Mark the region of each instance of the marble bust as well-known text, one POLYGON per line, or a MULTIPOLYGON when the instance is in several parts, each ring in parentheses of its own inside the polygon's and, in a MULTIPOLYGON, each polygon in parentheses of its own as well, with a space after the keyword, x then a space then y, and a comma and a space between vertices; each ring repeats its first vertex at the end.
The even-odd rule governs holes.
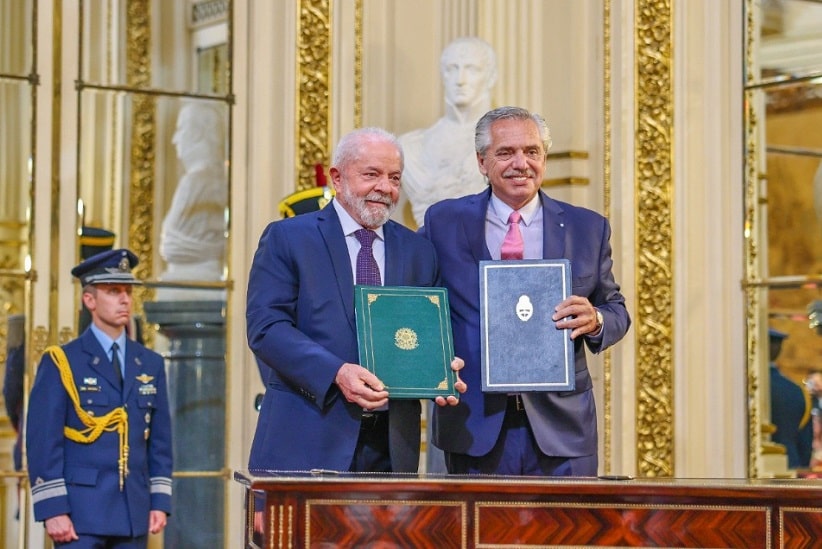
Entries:
MULTIPOLYGON (((411 208, 417 227, 422 225, 425 211, 430 205, 440 200, 479 192, 486 187, 485 178, 478 172, 474 141, 474 134, 476 121, 491 108, 491 91, 496 81, 496 55, 491 45, 478 37, 463 37, 453 41, 444 48, 440 58, 440 71, 444 89, 444 116, 429 127, 408 132, 399 137, 404 153, 403 193, 411 208)), ((403 209, 400 203, 398 211, 403 209)))
MULTIPOLYGON (((228 186, 225 161, 225 120, 221 108, 204 101, 186 101, 179 112, 175 133, 172 140, 184 171, 176 187, 170 207, 163 221, 160 242, 160 254, 168 267, 159 279, 163 281, 217 281, 223 278, 226 241, 226 210, 228 202, 228 186)), ((157 293, 158 299, 222 299, 223 293, 207 289, 201 290, 162 288, 157 293)))

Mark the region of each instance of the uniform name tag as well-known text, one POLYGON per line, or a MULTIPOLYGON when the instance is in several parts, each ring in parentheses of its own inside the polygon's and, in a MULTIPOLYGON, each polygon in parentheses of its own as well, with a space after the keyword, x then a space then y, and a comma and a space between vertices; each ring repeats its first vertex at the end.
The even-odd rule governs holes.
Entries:
POLYGON ((140 395, 153 395, 157 393, 156 387, 152 384, 143 384, 138 389, 140 395))

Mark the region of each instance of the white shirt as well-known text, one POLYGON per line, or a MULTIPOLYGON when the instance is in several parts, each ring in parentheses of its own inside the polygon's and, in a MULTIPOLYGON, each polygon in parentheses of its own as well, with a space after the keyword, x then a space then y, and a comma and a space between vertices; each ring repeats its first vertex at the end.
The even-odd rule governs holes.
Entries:
MULTIPOLYGON (((358 230, 364 228, 352 218, 348 212, 339 204, 337 200, 332 200, 332 204, 336 211, 339 217, 345 238, 352 270, 353 279, 356 281, 356 266, 357 256, 361 246, 360 242, 353 234, 358 230)), ((380 270, 381 280, 384 286, 385 274, 385 247, 383 226, 373 230, 377 235, 372 244, 372 251, 375 259, 380 270)))

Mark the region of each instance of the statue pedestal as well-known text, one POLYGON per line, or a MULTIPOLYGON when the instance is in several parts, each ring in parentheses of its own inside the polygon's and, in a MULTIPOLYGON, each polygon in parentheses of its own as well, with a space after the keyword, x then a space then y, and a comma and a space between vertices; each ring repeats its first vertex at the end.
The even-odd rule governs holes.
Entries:
MULTIPOLYGON (((159 325, 159 330, 168 340, 168 349, 165 353, 169 400, 172 424, 174 468, 175 473, 196 473, 221 471, 225 465, 225 399, 226 395, 225 332, 225 301, 190 300, 149 302, 143 304, 147 322, 159 325)), ((165 546, 170 547, 222 547, 224 543, 224 480, 220 477, 195 477, 173 478, 172 515, 164 534, 165 546)))

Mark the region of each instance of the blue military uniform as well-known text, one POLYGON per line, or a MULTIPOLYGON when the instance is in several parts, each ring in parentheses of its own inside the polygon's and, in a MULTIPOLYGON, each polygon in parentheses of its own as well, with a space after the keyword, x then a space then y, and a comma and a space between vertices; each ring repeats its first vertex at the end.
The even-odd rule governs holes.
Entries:
MULTIPOLYGON (((28 465, 35 519, 40 521, 68 513, 78 535, 137 537, 148 535, 150 510, 171 512, 172 438, 164 362, 160 355, 131 340, 125 342, 123 376, 121 381, 109 357, 91 327, 76 339, 63 346, 64 362, 58 347, 49 348, 40 362, 30 397, 26 426, 28 465), (91 423, 111 417, 101 434, 95 437, 91 423), (61 375, 60 362, 71 376, 61 375), (128 468, 121 471, 121 455, 128 468)), ((102 283, 128 284, 137 283, 130 271, 137 259, 128 250, 113 250, 88 259, 72 271, 84 285, 102 283)))
POLYGON ((809 466, 812 450, 811 399, 805 388, 782 374, 774 361, 779 353, 783 341, 788 335, 770 328, 769 333, 770 356, 771 356, 769 384, 771 403, 771 422, 777 427, 772 436, 773 441, 785 446, 788 459, 789 468, 805 468, 809 466))

